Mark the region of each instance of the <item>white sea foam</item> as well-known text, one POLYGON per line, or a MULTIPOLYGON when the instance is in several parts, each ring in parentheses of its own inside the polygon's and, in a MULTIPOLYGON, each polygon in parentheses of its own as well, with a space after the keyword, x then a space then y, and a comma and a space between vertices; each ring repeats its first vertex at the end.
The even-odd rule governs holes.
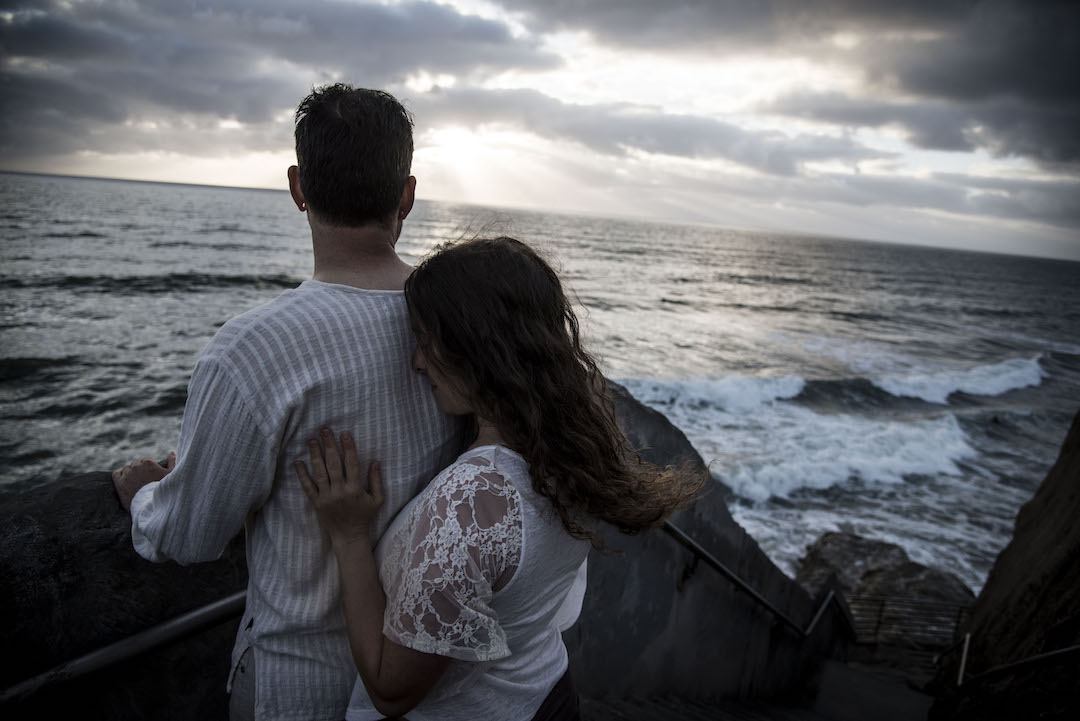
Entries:
POLYGON ((736 375, 718 378, 686 379, 655 381, 633 379, 618 381, 626 386, 637 399, 646 404, 657 406, 666 405, 679 408, 699 409, 708 406, 733 414, 745 413, 777 400, 794 398, 801 393, 806 381, 796 376, 787 376, 768 378, 760 378, 736 375))
POLYGON ((1039 385, 1046 374, 1042 369, 1037 358, 1015 358, 998 363, 959 369, 945 369, 933 371, 903 373, 872 379, 873 384, 893 395, 920 398, 929 402, 946 404, 949 395, 958 391, 974 395, 997 396, 1016 389, 1039 385))
POLYGON ((741 497, 761 502, 773 496, 784 497, 801 488, 824 489, 854 478, 870 483, 897 483, 911 475, 960 475, 959 461, 977 456, 954 415, 903 421, 870 419, 847 414, 821 414, 785 400, 797 396, 803 385, 800 378, 755 379, 735 376, 727 378, 692 381, 622 380, 640 401, 661 411, 686 434, 715 474, 741 497))

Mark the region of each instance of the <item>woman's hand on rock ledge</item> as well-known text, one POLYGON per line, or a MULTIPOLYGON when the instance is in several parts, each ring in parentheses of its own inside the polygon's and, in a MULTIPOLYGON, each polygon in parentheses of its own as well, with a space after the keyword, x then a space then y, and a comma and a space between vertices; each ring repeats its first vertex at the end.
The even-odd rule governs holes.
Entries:
POLYGON ((166 467, 162 467, 158 461, 152 458, 143 458, 134 460, 112 472, 112 479, 121 503, 125 510, 129 512, 132 500, 135 495, 141 488, 149 483, 161 480, 166 475, 174 469, 176 462, 176 452, 169 452, 166 467))

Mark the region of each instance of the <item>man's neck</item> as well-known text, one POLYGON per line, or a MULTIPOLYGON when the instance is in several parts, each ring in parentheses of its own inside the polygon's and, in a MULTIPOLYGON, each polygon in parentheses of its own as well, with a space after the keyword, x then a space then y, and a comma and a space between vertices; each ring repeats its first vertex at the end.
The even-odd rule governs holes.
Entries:
POLYGON ((329 227, 312 224, 312 237, 315 265, 313 279, 325 282, 375 290, 401 290, 412 268, 397 255, 395 248, 396 235, 394 231, 375 225, 360 227, 329 227))

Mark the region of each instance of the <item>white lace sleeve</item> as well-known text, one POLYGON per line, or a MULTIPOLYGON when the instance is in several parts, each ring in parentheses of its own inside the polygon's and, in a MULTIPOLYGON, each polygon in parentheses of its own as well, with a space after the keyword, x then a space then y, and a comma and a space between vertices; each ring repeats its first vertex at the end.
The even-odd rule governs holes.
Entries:
POLYGON ((393 539, 384 568, 384 586, 387 598, 383 632, 389 639, 412 649, 468 661, 489 661, 510 655, 506 637, 491 606, 492 593, 510 581, 520 562, 522 542, 522 521, 519 497, 513 485, 482 457, 459 462, 444 471, 424 492, 421 501, 414 506, 403 532, 393 539))

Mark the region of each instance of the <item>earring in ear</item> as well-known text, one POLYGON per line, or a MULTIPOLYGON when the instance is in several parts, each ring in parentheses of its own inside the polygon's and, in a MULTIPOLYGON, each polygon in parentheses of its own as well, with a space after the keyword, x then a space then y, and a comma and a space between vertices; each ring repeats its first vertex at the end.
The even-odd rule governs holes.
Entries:
POLYGON ((307 207, 306 202, 301 202, 298 208, 302 211, 306 211, 307 207))

